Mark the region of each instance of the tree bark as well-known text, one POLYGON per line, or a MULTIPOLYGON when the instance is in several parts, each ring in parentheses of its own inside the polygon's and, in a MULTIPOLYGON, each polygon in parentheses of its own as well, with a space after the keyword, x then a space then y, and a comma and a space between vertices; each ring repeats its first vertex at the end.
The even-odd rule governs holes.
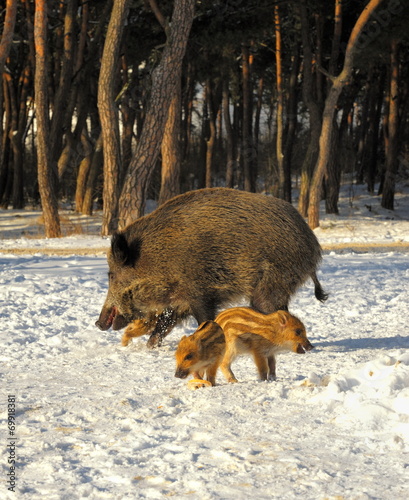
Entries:
POLYGON ((180 139, 181 131, 181 80, 176 87, 176 91, 170 105, 161 148, 162 155, 161 186, 159 196, 159 204, 163 204, 164 202, 180 193, 180 177, 181 155, 181 143, 180 139))
POLYGON ((93 211, 93 198, 95 194, 95 189, 97 178, 102 169, 103 159, 102 132, 96 141, 95 148, 91 157, 91 161, 90 170, 87 179, 85 192, 84 193, 84 197, 81 209, 81 213, 85 215, 92 215, 93 211))
POLYGON ((226 74, 223 83, 223 105, 222 103, 224 125, 226 132, 226 148, 227 152, 226 157, 226 187, 233 188, 234 184, 234 145, 233 132, 230 114, 229 82, 226 74))
POLYGON ((281 24, 279 9, 277 4, 274 8, 275 18, 275 46, 276 68, 276 79, 277 101, 276 120, 277 120, 276 143, 277 171, 278 169, 278 197, 284 199, 285 195, 284 191, 285 187, 284 158, 283 146, 284 116, 284 99, 283 90, 282 55, 281 24))
MULTIPOLYGON (((50 132, 51 163, 56 165, 62 151, 62 140, 64 132, 64 122, 66 119, 67 107, 72 80, 73 70, 74 43, 75 35, 75 16, 77 8, 77 0, 67 0, 66 12, 64 18, 63 45, 63 55, 61 63, 61 70, 58 88, 55 94, 50 132)), ((55 181, 58 184, 57 168, 55 171, 56 176, 55 181)))
POLYGON ((318 156, 319 148, 319 140, 321 129, 322 120, 320 107, 314 94, 313 65, 313 56, 310 38, 310 25, 308 19, 308 14, 306 4, 306 0, 301 0, 299 6, 303 55, 303 75, 302 92, 303 100, 309 112, 310 136, 307 151, 301 169, 301 176, 300 191, 298 205, 299 212, 306 218, 308 209, 311 179, 318 156))
POLYGON ((326 99, 323 114, 322 126, 319 144, 320 148, 319 154, 312 181, 309 201, 308 218, 309 225, 313 229, 319 226, 319 206, 321 195, 322 182, 330 156, 331 148, 331 142, 335 111, 339 96, 344 87, 351 80, 355 54, 360 34, 374 11, 381 4, 383 0, 371 0, 368 4, 359 17, 351 33, 346 50, 343 68, 341 72, 337 77, 333 79, 333 84, 326 99))
POLYGON ((285 177, 284 194, 285 201, 292 202, 292 187, 291 183, 292 177, 292 153, 297 124, 297 106, 298 102, 297 95, 297 82, 300 66, 300 47, 295 45, 292 60, 292 66, 289 81, 288 88, 287 123, 285 133, 284 166, 285 177))
MULTIPOLYGON (((3 89, 3 75, 5 63, 8 57, 13 39, 17 9, 17 0, 6 0, 6 12, 2 35, 0 43, 0 180, 5 179, 6 175, 5 169, 3 143, 2 139, 3 135, 3 100, 4 96, 3 89)), ((0 202, 2 197, 0 193, 0 202)))
POLYGON ((11 179, 12 175, 9 163, 10 143, 8 131, 10 129, 12 120, 11 101, 9 93, 7 90, 7 82, 6 75, 3 75, 4 103, 4 119, 1 115, 1 121, 4 121, 4 129, 0 138, 1 142, 0 148, 2 151, 2 156, 0 166, 0 208, 6 209, 8 208, 11 190, 11 179))
POLYGON ((246 191, 255 192, 255 187, 254 176, 251 169, 253 153, 251 131, 251 93, 250 70, 250 59, 249 48, 246 46, 242 46, 242 103, 243 101, 242 135, 241 154, 244 180, 244 190, 246 191))
POLYGON ((13 39, 16 18, 17 8, 17 0, 6 0, 6 12, 2 35, 0 43, 0 77, 2 77, 5 63, 9 53, 13 39))
POLYGON ((183 100, 183 112, 184 118, 182 124, 183 149, 182 160, 183 162, 188 158, 190 150, 191 142, 192 119, 193 115, 194 103, 195 88, 196 82, 193 73, 192 64, 187 63, 187 72, 185 88, 185 97, 183 100))
POLYGON ((386 168, 382 196, 381 206, 386 209, 390 210, 394 210, 395 181, 397 169, 398 147, 399 101, 399 59, 398 61, 399 45, 397 39, 392 39, 391 46, 390 64, 391 68, 388 119, 387 124, 388 146, 386 152, 386 168))
POLYGON ((120 187, 119 181, 121 166, 121 148, 117 106, 115 102, 115 86, 117 73, 119 52, 124 23, 127 15, 129 0, 118 0, 114 2, 103 51, 98 88, 98 106, 100 117, 102 133, 104 162, 103 205, 103 219, 101 231, 102 235, 107 235, 116 230, 118 225, 117 214, 120 187))
POLYGON ((13 167, 14 173, 12 203, 14 209, 20 209, 24 208, 24 178, 23 171, 25 146, 24 145, 24 133, 27 121, 27 104, 30 87, 31 71, 30 64, 27 63, 21 74, 19 84, 19 94, 17 98, 16 107, 17 115, 15 125, 11 131, 10 140, 13 151, 13 167))
POLYGON ((34 27, 34 35, 36 58, 35 78, 34 81, 37 127, 37 152, 38 174, 38 181, 43 213, 45 229, 45 234, 47 238, 61 237, 61 232, 57 199, 52 178, 52 169, 50 155, 49 119, 48 112, 47 57, 47 24, 48 20, 47 11, 47 4, 46 0, 36 0, 35 8, 34 27))
POLYGON ((168 34, 167 42, 162 55, 161 61, 153 73, 151 94, 141 136, 134 156, 130 164, 119 202, 119 227, 122 228, 144 213, 147 190, 159 153, 170 104, 175 92, 176 86, 180 80, 182 64, 191 27, 193 21, 195 0, 175 0, 174 9, 171 22, 167 28, 168 34))
POLYGON ((206 89, 205 96, 206 94, 208 117, 208 127, 209 133, 206 142, 206 156, 205 179, 205 187, 209 188, 212 187, 212 168, 213 160, 216 138, 216 125, 214 103, 214 98, 212 86, 210 79, 207 79, 206 84, 206 89))
POLYGON ((91 166, 92 161, 93 151, 92 145, 84 130, 81 139, 84 153, 84 157, 81 162, 79 166, 78 171, 76 182, 75 203, 75 208, 76 212, 80 213, 84 202, 84 198, 86 189, 87 181, 91 166))
POLYGON ((254 153, 254 163, 255 171, 258 172, 259 168, 259 156, 260 134, 260 128, 261 114, 263 106, 263 97, 265 80, 264 77, 264 71, 259 78, 258 82, 257 91, 257 99, 254 120, 254 131, 253 135, 254 153))
POLYGON ((358 183, 362 183, 364 178, 363 161, 365 150, 365 145, 367 144, 368 128, 370 125, 368 118, 371 95, 373 92, 374 66, 372 65, 368 73, 368 77, 364 89, 364 95, 365 97, 361 106, 361 110, 359 124, 357 128, 357 139, 356 168, 356 179, 358 183))
POLYGON ((384 86, 386 77, 386 73, 382 68, 371 88, 371 99, 369 115, 369 124, 365 147, 366 151, 363 160, 364 164, 363 169, 366 175, 366 180, 369 193, 375 193, 375 184, 378 160, 378 149, 380 141, 380 125, 384 91, 384 86))

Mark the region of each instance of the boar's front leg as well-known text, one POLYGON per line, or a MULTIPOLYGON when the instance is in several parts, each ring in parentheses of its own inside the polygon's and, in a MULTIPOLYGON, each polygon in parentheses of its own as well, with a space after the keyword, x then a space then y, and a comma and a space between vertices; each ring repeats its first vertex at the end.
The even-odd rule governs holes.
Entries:
POLYGON ((152 348, 161 346, 163 340, 170 332, 177 322, 177 314, 172 308, 166 308, 162 313, 158 315, 156 325, 147 343, 147 347, 152 348))

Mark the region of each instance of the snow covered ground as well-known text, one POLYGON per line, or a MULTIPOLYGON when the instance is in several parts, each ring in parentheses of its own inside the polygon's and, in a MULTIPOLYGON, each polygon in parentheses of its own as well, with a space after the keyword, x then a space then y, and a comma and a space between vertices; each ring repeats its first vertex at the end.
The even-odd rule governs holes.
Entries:
POLYGON ((330 297, 324 305, 316 302, 310 282, 295 295, 290 310, 305 322, 309 338, 316 348, 304 356, 291 353, 278 356, 277 382, 258 382, 252 359, 238 358, 233 369, 240 383, 228 385, 219 374, 219 386, 189 392, 185 381, 174 378, 174 352, 180 337, 195 330, 193 319, 175 329, 160 349, 147 350, 145 337, 124 348, 120 346, 121 332, 100 332, 94 325, 107 292, 106 258, 100 253, 110 242, 97 236, 75 235, 55 241, 35 238, 24 229, 27 220, 25 212, 14 218, 0 211, 0 308, 1 312, 0 397, 2 447, 0 497, 36 499, 161 499, 169 497, 196 499, 365 499, 409 499, 409 198, 407 186, 397 197, 397 208, 394 213, 381 210, 378 197, 369 197, 357 187, 344 189, 340 217, 322 215, 322 226, 315 231, 326 250, 319 277, 330 297), (7 404, 15 405, 15 430, 7 424, 7 404), (374 246, 370 254, 350 250, 355 244, 374 246), (47 255, 38 250, 47 248, 49 253, 67 247, 70 255, 47 255), (15 493, 9 490, 10 481, 15 472, 15 493), (76 249, 87 249, 90 255, 79 255, 76 249), (31 254, 21 254, 14 250, 30 249, 31 254))

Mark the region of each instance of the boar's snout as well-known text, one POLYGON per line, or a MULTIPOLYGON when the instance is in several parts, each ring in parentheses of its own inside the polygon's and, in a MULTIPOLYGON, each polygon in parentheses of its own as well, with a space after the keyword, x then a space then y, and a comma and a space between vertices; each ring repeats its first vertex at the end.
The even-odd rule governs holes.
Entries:
POLYGON ((129 322, 125 318, 125 317, 118 313, 118 309, 115 306, 111 307, 104 307, 101 312, 99 318, 96 322, 95 325, 102 330, 105 331, 109 329, 112 325, 113 330, 119 330, 125 327, 129 322))
POLYGON ((299 354, 303 354, 308 351, 312 350, 314 347, 307 339, 305 342, 298 344, 297 349, 297 353, 299 354))
POLYGON ((99 318, 95 323, 95 324, 99 329, 103 331, 107 329, 101 321, 99 318))
POLYGON ((175 373, 175 377, 179 378, 184 379, 189 375, 189 371, 181 368, 177 368, 176 372, 175 373))
POLYGON ((108 330, 111 326, 117 313, 117 311, 115 307, 104 307, 101 311, 99 318, 96 322, 95 325, 99 327, 102 331, 108 330))

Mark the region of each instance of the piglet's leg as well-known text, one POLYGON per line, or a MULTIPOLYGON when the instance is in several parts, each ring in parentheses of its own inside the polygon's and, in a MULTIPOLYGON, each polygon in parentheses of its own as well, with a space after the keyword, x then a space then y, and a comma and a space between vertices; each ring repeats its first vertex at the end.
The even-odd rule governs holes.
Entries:
POLYGON ((255 350, 253 352, 253 357, 259 373, 259 379, 263 381, 267 380, 268 374, 268 364, 267 359, 266 357, 255 350))
POLYGON ((144 320, 135 320, 127 326, 122 337, 122 346, 126 346, 130 343, 132 338, 139 337, 146 334, 150 333, 153 329, 155 325, 148 321, 144 320))
POLYGON ((235 355, 233 351, 228 348, 227 348, 222 362, 220 366, 222 372, 228 383, 234 383, 238 382, 233 372, 232 373, 231 365, 235 358, 235 355))
POLYGON ((271 356, 267 358, 269 370, 268 380, 276 380, 276 360, 274 355, 271 356))
POLYGON ((215 381, 216 377, 216 373, 219 365, 219 363, 217 362, 207 368, 207 380, 214 386, 216 385, 215 381))

